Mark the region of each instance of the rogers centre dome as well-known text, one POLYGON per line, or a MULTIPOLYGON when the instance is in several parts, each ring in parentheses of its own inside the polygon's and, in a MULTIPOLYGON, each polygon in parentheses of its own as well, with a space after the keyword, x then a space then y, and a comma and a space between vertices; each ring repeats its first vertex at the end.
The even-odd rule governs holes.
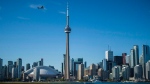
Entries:
POLYGON ((47 66, 39 66, 35 67, 24 72, 25 75, 31 77, 35 78, 34 77, 36 74, 36 76, 45 77, 43 78, 48 77, 54 77, 60 74, 59 73, 59 72, 52 68, 47 66), (38 75, 37 76, 37 74, 38 74, 38 75))

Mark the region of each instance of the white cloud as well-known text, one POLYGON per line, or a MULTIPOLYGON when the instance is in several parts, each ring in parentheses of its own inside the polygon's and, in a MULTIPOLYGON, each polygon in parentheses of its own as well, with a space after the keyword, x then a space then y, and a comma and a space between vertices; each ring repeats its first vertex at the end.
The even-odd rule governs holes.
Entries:
POLYGON ((20 19, 25 20, 29 20, 31 18, 27 18, 18 16, 17 18, 20 19))
POLYGON ((60 14, 65 14, 67 13, 63 11, 59 11, 60 14))
POLYGON ((31 8, 36 9, 37 9, 38 6, 41 6, 39 5, 32 4, 28 6, 31 8))

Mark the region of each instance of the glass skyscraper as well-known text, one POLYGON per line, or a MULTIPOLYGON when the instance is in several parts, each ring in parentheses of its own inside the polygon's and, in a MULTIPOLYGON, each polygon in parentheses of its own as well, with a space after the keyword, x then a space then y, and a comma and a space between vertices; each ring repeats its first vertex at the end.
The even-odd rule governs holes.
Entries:
POLYGON ((139 49, 138 45, 134 45, 133 49, 134 49, 135 61, 135 65, 138 65, 139 63, 139 49))
POLYGON ((130 60, 131 66, 130 64, 131 68, 134 68, 135 64, 135 60, 134 49, 131 49, 130 52, 130 58, 131 56, 130 60))
POLYGON ((22 64, 22 60, 23 59, 19 58, 18 57, 17 62, 18 74, 18 78, 21 78, 21 72, 22 64))
POLYGON ((107 60, 108 61, 113 61, 113 51, 112 51, 108 50, 110 51, 105 51, 105 57, 107 60))
POLYGON ((143 68, 143 77, 146 78, 146 66, 145 68, 146 64, 146 61, 147 63, 149 59, 150 61, 150 50, 148 45, 144 45, 142 46, 142 50, 143 62, 142 66, 143 68))

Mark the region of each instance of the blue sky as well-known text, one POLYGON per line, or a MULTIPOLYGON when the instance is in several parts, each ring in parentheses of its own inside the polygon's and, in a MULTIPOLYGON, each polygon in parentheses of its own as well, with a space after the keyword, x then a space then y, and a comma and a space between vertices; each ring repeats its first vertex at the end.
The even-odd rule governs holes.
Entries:
MULTIPOLYGON (((105 55, 105 51, 108 50, 108 45, 111 46, 111 49, 114 53, 114 55, 121 55, 121 53, 125 52, 130 55, 130 49, 133 48, 133 45, 139 45, 140 51, 140 56, 142 52, 142 45, 145 44, 150 45, 150 0, 69 0, 69 8, 70 22, 70 26, 72 30, 70 34, 70 58, 82 58, 86 61, 88 66, 93 63, 98 63, 103 59, 105 55)), ((66 25, 66 6, 67 0, 0 0, 0 56, 3 60, 3 65, 7 64, 7 61, 12 60, 10 61, 15 61, 19 58, 23 58, 23 66, 27 63, 33 64, 33 62, 39 61, 42 57, 44 60, 44 65, 48 66, 49 65, 53 65, 57 69, 61 70, 61 62, 63 62, 63 55, 65 52, 66 38, 66 34, 64 33, 64 29, 66 25), (42 10, 37 9, 37 7, 42 5, 46 8, 42 10)))

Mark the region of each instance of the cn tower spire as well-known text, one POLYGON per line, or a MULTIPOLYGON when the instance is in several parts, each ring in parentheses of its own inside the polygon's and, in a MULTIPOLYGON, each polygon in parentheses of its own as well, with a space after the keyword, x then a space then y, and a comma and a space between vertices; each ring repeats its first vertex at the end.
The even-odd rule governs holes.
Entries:
POLYGON ((67 1, 67 26, 69 26, 69 6, 67 1))
POLYGON ((66 37, 66 49, 65 62, 65 79, 68 80, 70 79, 70 60, 69 47, 69 33, 71 32, 71 28, 69 26, 69 9, 68 4, 67 2, 67 7, 66 20, 66 25, 65 29, 66 37))
POLYGON ((71 32, 71 28, 69 26, 69 5, 67 1, 67 11, 66 15, 67 13, 66 18, 66 24, 65 31, 66 33, 70 33, 71 32))

